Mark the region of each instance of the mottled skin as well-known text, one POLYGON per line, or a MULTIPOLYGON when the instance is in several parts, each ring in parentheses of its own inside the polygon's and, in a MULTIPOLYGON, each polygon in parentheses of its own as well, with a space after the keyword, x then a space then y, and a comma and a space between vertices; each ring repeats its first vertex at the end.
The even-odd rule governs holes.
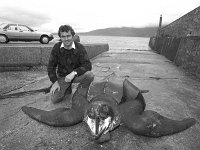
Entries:
POLYGON ((117 80, 112 80, 102 82, 92 83, 92 85, 86 84, 84 85, 80 84, 77 89, 73 96, 72 101, 72 106, 70 109, 66 108, 60 108, 50 111, 45 111, 34 108, 23 106, 22 111, 32 118, 38 121, 51 126, 71 126, 81 122, 85 121, 88 125, 94 138, 93 139, 101 143, 110 140, 110 132, 120 125, 122 125, 126 127, 135 134, 140 135, 154 137, 158 137, 173 134, 184 130, 190 127, 196 123, 195 119, 191 118, 184 119, 180 121, 170 119, 160 115, 156 112, 148 110, 149 111, 144 111, 146 106, 145 101, 139 89, 126 79, 124 79, 123 86, 119 84, 117 80), (87 97, 89 95, 90 99, 89 101, 87 97))

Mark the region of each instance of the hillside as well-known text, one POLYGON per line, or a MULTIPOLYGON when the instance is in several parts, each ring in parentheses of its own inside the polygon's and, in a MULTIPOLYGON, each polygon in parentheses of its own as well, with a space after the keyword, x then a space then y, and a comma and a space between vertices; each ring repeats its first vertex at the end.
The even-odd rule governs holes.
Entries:
POLYGON ((121 36, 138 37, 147 37, 154 36, 157 31, 157 27, 152 27, 138 28, 126 27, 123 27, 119 28, 111 28, 99 29, 88 32, 77 33, 80 35, 91 35, 112 36, 121 36))

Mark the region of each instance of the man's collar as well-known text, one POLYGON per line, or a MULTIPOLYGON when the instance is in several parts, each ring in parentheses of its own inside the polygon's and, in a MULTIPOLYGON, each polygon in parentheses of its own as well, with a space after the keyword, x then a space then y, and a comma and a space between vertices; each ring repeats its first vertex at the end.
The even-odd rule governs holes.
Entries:
MULTIPOLYGON (((71 48, 75 49, 75 45, 73 41, 71 48)), ((65 47, 64 46, 63 41, 60 47, 61 48, 65 47)))

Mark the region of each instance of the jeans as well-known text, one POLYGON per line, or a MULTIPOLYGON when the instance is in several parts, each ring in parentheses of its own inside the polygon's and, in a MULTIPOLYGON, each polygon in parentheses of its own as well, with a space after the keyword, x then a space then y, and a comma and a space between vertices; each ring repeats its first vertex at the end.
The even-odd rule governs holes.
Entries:
MULTIPOLYGON (((70 89, 71 83, 69 82, 65 82, 65 77, 60 77, 59 79, 58 77, 58 82, 60 86, 60 90, 58 91, 57 89, 53 95, 52 93, 51 99, 52 103, 57 103, 61 101, 65 98, 65 96, 69 95, 70 93, 68 94, 66 90, 72 90, 70 89)), ((90 84, 93 80, 94 79, 94 75, 91 71, 87 71, 87 72, 80 76, 74 78, 73 83, 78 83, 82 84, 87 83, 87 84, 89 83, 90 84)))

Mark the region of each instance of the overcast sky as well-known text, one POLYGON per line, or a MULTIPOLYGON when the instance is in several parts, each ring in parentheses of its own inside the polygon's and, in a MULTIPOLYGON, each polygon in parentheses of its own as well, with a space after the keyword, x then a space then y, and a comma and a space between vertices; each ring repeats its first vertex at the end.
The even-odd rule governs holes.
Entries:
POLYGON ((76 32, 82 32, 89 31, 102 28, 115 27, 139 27, 154 26, 158 26, 160 14, 162 14, 163 18, 163 24, 167 24, 177 19, 187 13, 200 6, 200 0, 0 0, 0 23, 5 22, 12 22, 17 23, 26 24, 35 29, 44 31, 57 32, 60 25, 65 24, 69 24, 74 28, 76 32))

